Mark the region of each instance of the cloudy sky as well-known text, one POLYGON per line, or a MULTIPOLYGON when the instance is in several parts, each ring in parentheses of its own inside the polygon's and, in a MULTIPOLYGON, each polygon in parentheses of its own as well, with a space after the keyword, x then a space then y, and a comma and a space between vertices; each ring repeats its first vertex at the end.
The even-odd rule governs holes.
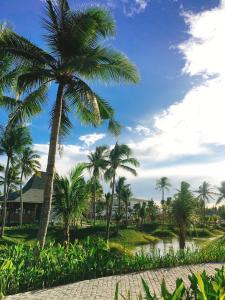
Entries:
MULTIPOLYGON (((155 189, 155 180, 163 175, 169 177, 173 186, 171 193, 175 191, 182 179, 191 182, 194 190, 204 180, 208 180, 214 185, 218 185, 225 177, 225 61, 224 57, 225 49, 225 0, 113 0, 91 1, 71 0, 71 5, 80 8, 90 5, 101 5, 109 8, 117 21, 117 37, 107 42, 112 46, 126 53, 135 63, 141 75, 141 83, 135 86, 109 86, 93 85, 97 92, 110 101, 116 111, 117 118, 123 125, 122 135, 118 139, 120 143, 128 143, 141 164, 137 178, 128 175, 129 180, 132 184, 134 195, 138 197, 159 199, 160 195, 155 189)), ((1 0, 0 7, 0 20, 9 21, 16 31, 44 47, 42 36, 43 32, 40 26, 40 17, 43 13, 42 0, 1 0)), ((105 144, 111 145, 116 141, 102 128, 95 129, 81 126, 78 120, 74 119, 74 128, 71 134, 64 142, 63 156, 58 158, 57 165, 58 172, 65 173, 77 162, 85 160, 88 152, 94 149, 96 145, 105 144)), ((33 120, 30 126, 33 136, 35 147, 41 154, 42 168, 45 169, 48 149, 49 129, 49 106, 45 112, 33 120)), ((54 98, 55 88, 53 85, 49 95, 50 101, 54 98)), ((0 110, 2 123, 6 117, 4 112, 0 110)))

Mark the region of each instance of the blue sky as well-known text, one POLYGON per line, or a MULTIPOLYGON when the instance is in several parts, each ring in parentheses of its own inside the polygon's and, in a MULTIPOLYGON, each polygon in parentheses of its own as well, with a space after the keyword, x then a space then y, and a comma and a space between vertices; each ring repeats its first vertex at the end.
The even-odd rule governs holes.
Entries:
MULTIPOLYGON (((182 180, 189 180, 195 188, 204 179, 210 180, 213 184, 218 184, 223 178, 223 170, 217 166, 225 166, 225 136, 224 131, 225 127, 222 112, 225 107, 223 103, 224 91, 223 51, 225 47, 225 21, 225 8, 224 1, 209 0, 117 0, 87 1, 71 0, 71 6, 75 8, 83 8, 89 5, 102 5, 110 9, 116 20, 117 26, 117 34, 115 38, 107 43, 127 54, 136 65, 141 75, 141 82, 135 86, 109 86, 93 85, 97 92, 110 102, 115 109, 117 118, 124 126, 119 142, 129 143, 140 162, 139 177, 135 178, 127 176, 132 185, 135 196, 148 198, 152 197, 159 198, 158 192, 154 189, 156 179, 161 176, 169 176, 173 185, 172 194, 182 180)), ((0 7, 0 20, 9 22, 17 32, 44 47, 40 17, 43 13, 43 2, 39 0, 1 0, 0 7)), ((81 126, 78 121, 74 119, 74 128, 70 135, 65 141, 63 157, 57 162, 57 170, 64 173, 76 162, 84 159, 86 154, 100 143, 114 144, 114 139, 108 135, 104 128, 95 129, 81 126)), ((49 135, 48 124, 48 116, 49 110, 46 106, 46 111, 30 124, 36 149, 40 151, 42 156, 43 170, 45 167, 49 135)), ((55 88, 51 87, 49 99, 54 99, 55 88)), ((5 113, 1 111, 1 119, 5 120, 5 113)))

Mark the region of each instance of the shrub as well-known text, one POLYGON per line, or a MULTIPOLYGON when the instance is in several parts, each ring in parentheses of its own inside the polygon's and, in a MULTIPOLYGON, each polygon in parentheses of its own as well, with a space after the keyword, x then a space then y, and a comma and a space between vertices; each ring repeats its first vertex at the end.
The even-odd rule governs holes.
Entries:
POLYGON ((159 228, 155 230, 152 233, 154 236, 161 237, 171 238, 176 237, 176 234, 172 231, 169 229, 159 228))

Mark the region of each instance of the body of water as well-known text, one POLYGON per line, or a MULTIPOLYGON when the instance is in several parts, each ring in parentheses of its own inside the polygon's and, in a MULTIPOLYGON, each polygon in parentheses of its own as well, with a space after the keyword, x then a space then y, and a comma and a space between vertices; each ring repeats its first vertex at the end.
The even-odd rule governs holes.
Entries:
MULTIPOLYGON (((142 251, 146 254, 150 254, 154 252, 158 253, 158 252, 162 255, 164 255, 170 252, 170 251, 174 251, 175 252, 179 250, 179 242, 177 238, 168 239, 166 238, 167 239, 162 239, 155 243, 153 243, 136 247, 135 252, 137 253, 141 253, 142 251)), ((206 239, 187 239, 186 242, 186 248, 188 248, 192 250, 195 250, 199 248, 202 243, 206 241, 206 239)))

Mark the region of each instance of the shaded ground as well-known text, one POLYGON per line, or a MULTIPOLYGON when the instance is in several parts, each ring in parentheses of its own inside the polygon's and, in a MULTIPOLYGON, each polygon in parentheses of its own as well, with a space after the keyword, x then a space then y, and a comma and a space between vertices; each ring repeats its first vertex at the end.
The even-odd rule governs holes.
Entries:
POLYGON ((192 271, 193 273, 206 271, 208 275, 213 275, 216 268, 220 268, 225 265, 225 263, 221 264, 215 263, 210 263, 208 264, 194 265, 171 268, 164 269, 160 269, 153 271, 147 271, 125 275, 115 276, 83 281, 67 285, 49 289, 29 292, 6 297, 5 300, 64 300, 62 299, 69 300, 110 300, 114 299, 114 295, 117 282, 119 282, 120 293, 126 296, 128 289, 131 293, 131 299, 136 300, 141 290, 142 293, 141 278, 142 276, 149 285, 151 291, 155 292, 157 296, 160 296, 160 285, 164 277, 169 290, 173 290, 175 286, 175 282, 177 278, 182 278, 187 286, 189 285, 188 276, 192 271))

